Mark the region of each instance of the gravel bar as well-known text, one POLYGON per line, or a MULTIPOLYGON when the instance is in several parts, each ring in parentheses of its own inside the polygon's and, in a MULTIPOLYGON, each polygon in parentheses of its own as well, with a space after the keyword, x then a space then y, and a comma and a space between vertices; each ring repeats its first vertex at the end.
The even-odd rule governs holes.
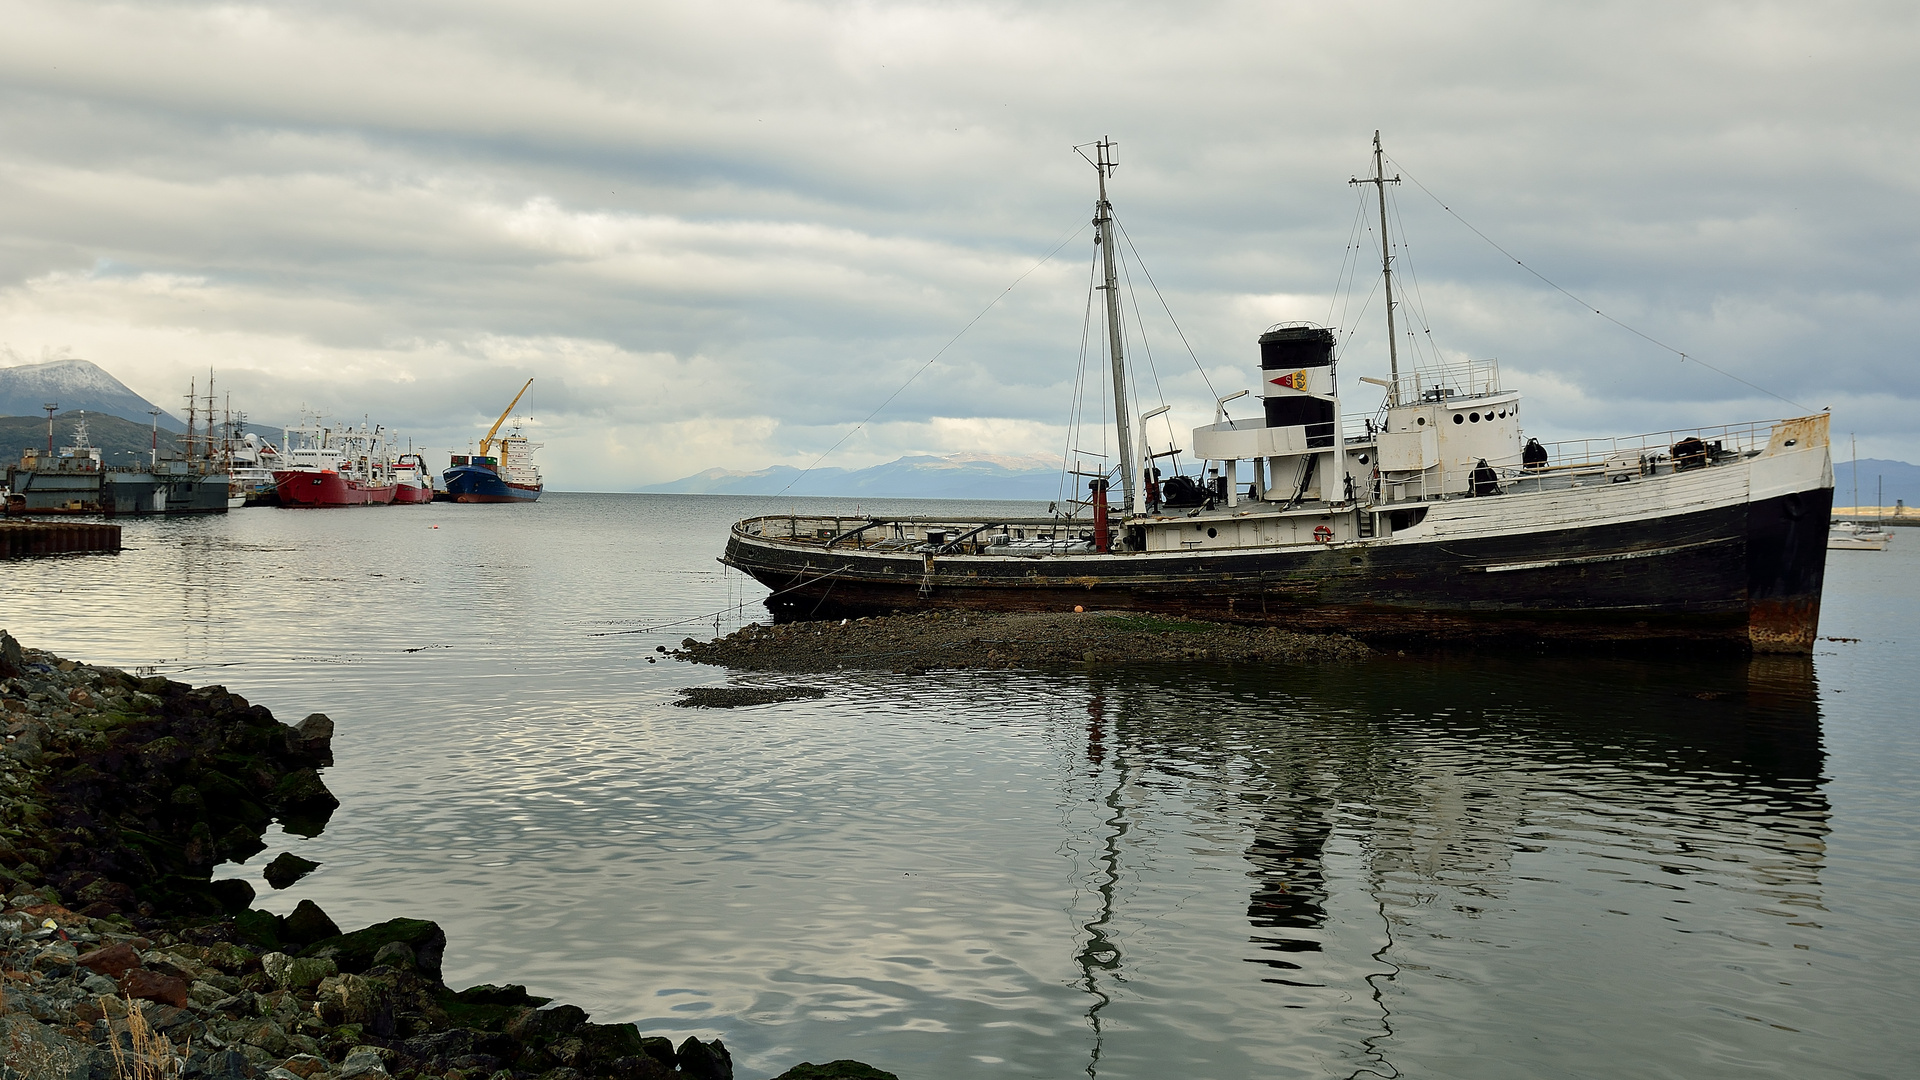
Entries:
POLYGON ((1370 648, 1347 636, 1294 633, 1276 628, 1230 625, 1130 612, 1014 613, 944 611, 895 615, 829 622, 801 622, 767 626, 753 624, 707 643, 688 638, 671 655, 679 659, 740 670, 809 673, 849 669, 920 673, 932 670, 989 669, 1042 669, 1074 664, 1112 665, 1180 661, 1259 662, 1347 662, 1371 655, 1370 648))

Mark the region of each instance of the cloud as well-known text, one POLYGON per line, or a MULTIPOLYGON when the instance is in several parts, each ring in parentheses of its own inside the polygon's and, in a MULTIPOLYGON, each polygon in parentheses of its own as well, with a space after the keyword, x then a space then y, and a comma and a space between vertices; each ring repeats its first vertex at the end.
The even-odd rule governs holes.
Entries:
POLYGON ((1090 217, 1093 173, 1068 147, 1110 133, 1121 143, 1114 198, 1159 292, 1137 270, 1139 390, 1194 425, 1210 420, 1213 397, 1254 383, 1257 333, 1282 318, 1341 321, 1344 383, 1386 371, 1374 227, 1347 180, 1368 169, 1371 132, 1385 130, 1414 358, 1500 357, 1542 437, 1725 422, 1792 411, 1780 400, 1673 355, 1662 343, 1860 429, 1862 453, 1915 460, 1916 166, 1920 16, 1904 5, 1464 5, 831 3, 98 4, 7 2, 0 77, 0 342, 23 358, 69 347, 162 403, 210 365, 258 417, 305 403, 463 447, 528 376, 553 486, 625 490, 707 468, 807 463, 898 390, 899 394, 831 463, 853 467, 910 452, 1059 452, 1077 384, 1100 393, 1083 340, 1089 234, 1032 268, 1090 217), (1336 303, 1343 261, 1356 268, 1357 299, 1336 303), (1475 229, 1587 304, 1585 308, 1513 262, 1475 229))

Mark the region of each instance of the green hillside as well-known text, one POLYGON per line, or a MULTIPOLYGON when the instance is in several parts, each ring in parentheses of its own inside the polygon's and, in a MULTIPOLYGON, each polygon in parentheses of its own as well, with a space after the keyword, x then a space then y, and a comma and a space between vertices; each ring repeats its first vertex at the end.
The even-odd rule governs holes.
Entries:
MULTIPOLYGON (((111 466, 124 466, 148 463, 153 437, 151 426, 104 414, 90 412, 85 415, 91 443, 101 449, 103 462, 111 466)), ((44 415, 35 417, 10 416, 0 417, 0 465, 17 465, 24 449, 31 446, 45 452, 47 440, 47 422, 44 415)), ((77 410, 59 414, 53 419, 55 447, 71 445, 75 424, 82 414, 77 410)), ((179 436, 162 430, 159 435, 159 445, 163 452, 178 452, 179 436)))

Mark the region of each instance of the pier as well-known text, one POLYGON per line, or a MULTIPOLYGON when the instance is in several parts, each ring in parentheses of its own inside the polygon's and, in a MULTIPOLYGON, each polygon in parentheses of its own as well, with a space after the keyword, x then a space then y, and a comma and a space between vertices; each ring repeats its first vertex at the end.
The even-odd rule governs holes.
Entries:
POLYGON ((118 553, 122 548, 122 526, 96 523, 69 523, 9 522, 0 524, 0 558, 7 558, 75 553, 118 553))

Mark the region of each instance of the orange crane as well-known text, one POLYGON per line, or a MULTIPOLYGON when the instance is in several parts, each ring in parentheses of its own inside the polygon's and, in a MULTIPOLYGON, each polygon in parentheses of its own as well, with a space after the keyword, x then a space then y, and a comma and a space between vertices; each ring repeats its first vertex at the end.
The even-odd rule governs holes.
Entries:
POLYGON ((502 444, 502 464, 505 465, 504 454, 505 440, 496 438, 497 433, 521 398, 534 380, 530 378, 492 427, 479 444, 479 455, 488 457, 495 442, 502 444))

